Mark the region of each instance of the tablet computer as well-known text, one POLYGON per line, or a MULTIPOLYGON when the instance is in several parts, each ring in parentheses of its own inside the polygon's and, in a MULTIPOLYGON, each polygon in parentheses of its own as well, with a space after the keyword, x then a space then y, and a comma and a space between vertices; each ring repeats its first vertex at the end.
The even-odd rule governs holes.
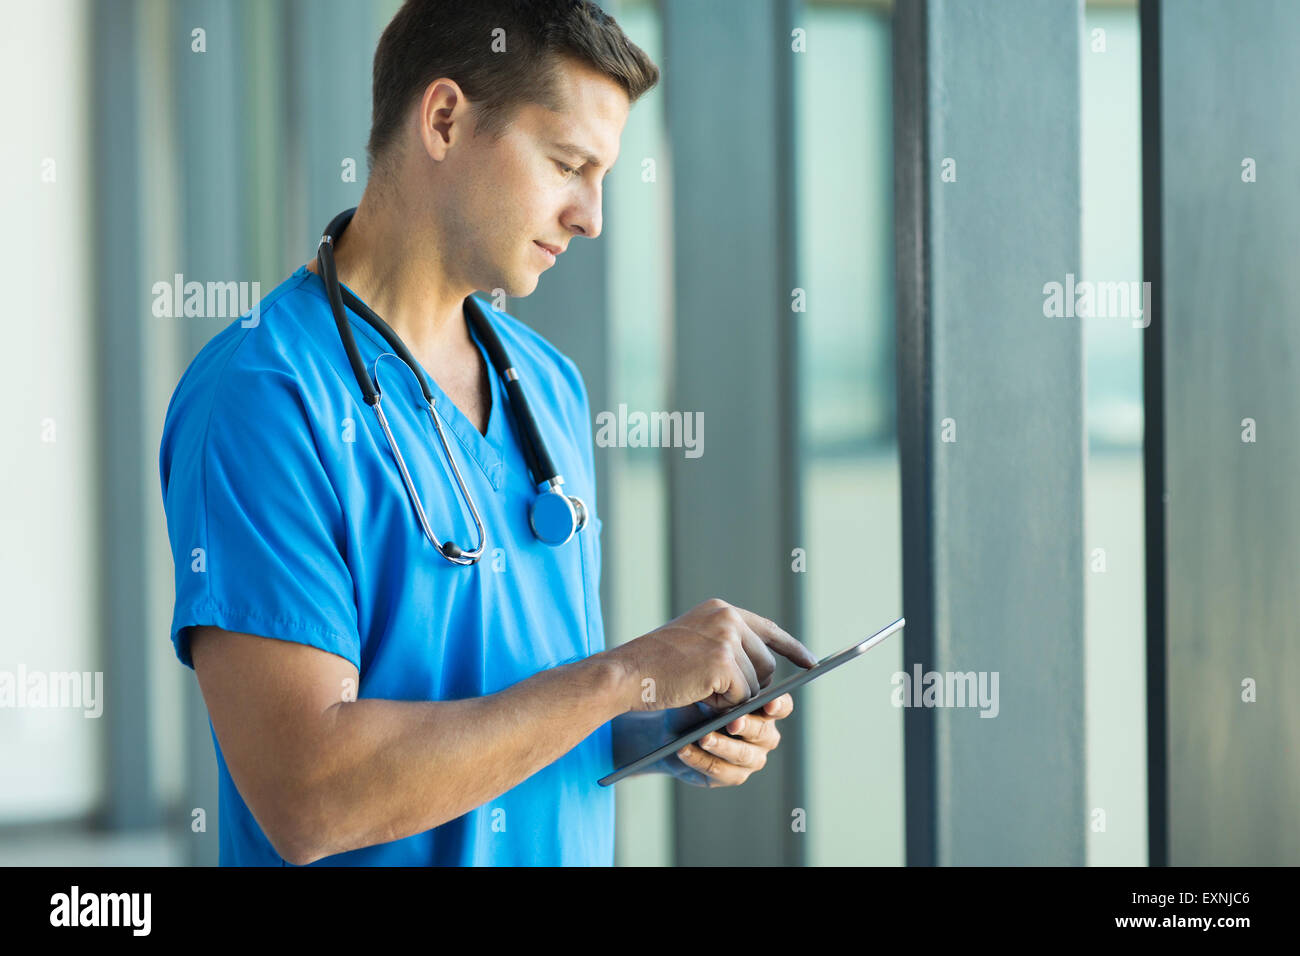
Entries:
POLYGON ((698 724, 676 734, 671 740, 600 779, 598 783, 602 786, 608 786, 631 774, 637 773, 688 744, 696 742, 709 733, 724 727, 740 716, 757 712, 767 703, 857 657, 905 626, 905 618, 900 618, 872 635, 822 659, 813 667, 802 670, 778 684, 771 685, 749 699, 703 720, 698 724))

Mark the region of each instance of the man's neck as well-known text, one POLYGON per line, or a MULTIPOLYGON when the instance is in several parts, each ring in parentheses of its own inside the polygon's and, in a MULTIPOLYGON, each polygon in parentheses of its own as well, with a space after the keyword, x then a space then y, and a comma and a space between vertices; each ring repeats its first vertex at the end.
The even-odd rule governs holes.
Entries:
POLYGON ((436 365, 436 356, 460 353, 467 344, 472 345, 463 310, 464 299, 472 292, 449 275, 448 263, 436 238, 410 230, 402 220, 366 194, 342 236, 335 242, 335 262, 339 279, 392 327, 417 357, 436 365))

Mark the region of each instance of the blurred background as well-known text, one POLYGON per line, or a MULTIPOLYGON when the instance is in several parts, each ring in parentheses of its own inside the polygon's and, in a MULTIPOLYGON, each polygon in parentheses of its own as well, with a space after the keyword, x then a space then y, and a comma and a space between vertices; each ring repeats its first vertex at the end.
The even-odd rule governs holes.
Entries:
MULTIPOLYGON (((1300 862, 1293 681, 1300 676, 1287 574, 1297 568, 1295 496, 1272 480, 1296 461, 1295 280, 1281 262, 1295 227, 1250 243, 1259 222, 1300 220, 1294 185, 1297 71, 1279 51, 1300 44, 1300 20, 1284 0, 1149 5, 1146 64, 1138 2, 1053 0, 606 0, 602 4, 662 69, 661 84, 633 108, 606 189, 602 241, 577 244, 531 296, 506 305, 578 362, 598 411, 703 410, 705 454, 688 460, 680 448, 595 448, 604 523, 603 603, 608 647, 638 637, 714 594, 777 620, 821 657, 907 613, 908 631, 802 692, 769 766, 741 789, 705 792, 656 776, 617 785, 619 865, 774 864, 1300 862), (1160 334, 1124 320, 1044 318, 1043 283, 1074 278, 1140 282, 1155 263, 1172 288, 1160 334), (893 674, 923 666, 1002 673, 1000 715, 988 721, 895 707, 893 674), (1206 188, 1175 161, 1218 142, 1223 189, 1255 189, 1250 208, 1197 200, 1206 188), (1212 441, 1174 401, 1217 371, 1222 413, 1212 441), (1210 492, 1187 511, 1151 511, 1178 477, 1210 476, 1210 492), (1206 296, 1202 281, 1232 288, 1249 250, 1253 294, 1206 296), (1237 442, 1237 421, 1254 412, 1269 449, 1237 442), (1217 96, 1181 97, 1175 79, 1198 71, 1217 96), (1239 180, 1240 156, 1271 157, 1257 184, 1239 180), (1225 565, 1179 566, 1177 555, 1212 548, 1225 565), (1241 680, 1283 675, 1245 704, 1241 680), (1222 357, 1252 329, 1257 316, 1263 345, 1222 357), (947 449, 938 422, 953 416, 958 440, 947 449), (1240 788, 1203 785, 1226 774, 1249 778, 1240 788), (1232 469, 1245 448, 1260 471, 1232 469)), ((0 639, 0 671, 103 671, 104 712, 0 707, 0 864, 216 864, 216 769, 202 696, 168 640, 174 590, 156 458, 167 402, 186 364, 229 319, 155 317, 152 286, 173 278, 259 281, 263 296, 312 254, 322 225, 363 193, 373 49, 398 0, 55 0, 5 4, 4 261, 16 349, 3 445, 3 601, 17 612, 0 639)))

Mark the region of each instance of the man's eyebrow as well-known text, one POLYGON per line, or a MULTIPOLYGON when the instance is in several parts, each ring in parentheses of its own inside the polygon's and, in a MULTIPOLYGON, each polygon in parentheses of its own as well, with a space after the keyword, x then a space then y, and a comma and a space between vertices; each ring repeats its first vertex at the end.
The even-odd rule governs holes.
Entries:
POLYGON ((585 163, 595 168, 601 168, 602 165, 598 158, 584 150, 583 148, 575 144, 568 142, 554 142, 555 147, 567 153, 580 156, 585 163))

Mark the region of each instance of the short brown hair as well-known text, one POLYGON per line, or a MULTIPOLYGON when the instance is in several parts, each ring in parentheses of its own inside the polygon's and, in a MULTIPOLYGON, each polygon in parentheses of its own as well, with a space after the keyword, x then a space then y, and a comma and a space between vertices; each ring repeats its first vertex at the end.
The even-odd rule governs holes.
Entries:
POLYGON ((413 98, 441 75, 453 79, 475 105, 475 132, 496 141, 503 135, 521 105, 535 103, 557 111, 563 107, 555 89, 562 60, 568 58, 600 72, 621 86, 632 104, 659 81, 659 70, 650 58, 626 37, 619 25, 592 0, 407 0, 382 33, 374 58, 372 126, 366 153, 371 170, 382 159, 400 128, 413 98), (506 52, 495 52, 503 40, 506 52))

